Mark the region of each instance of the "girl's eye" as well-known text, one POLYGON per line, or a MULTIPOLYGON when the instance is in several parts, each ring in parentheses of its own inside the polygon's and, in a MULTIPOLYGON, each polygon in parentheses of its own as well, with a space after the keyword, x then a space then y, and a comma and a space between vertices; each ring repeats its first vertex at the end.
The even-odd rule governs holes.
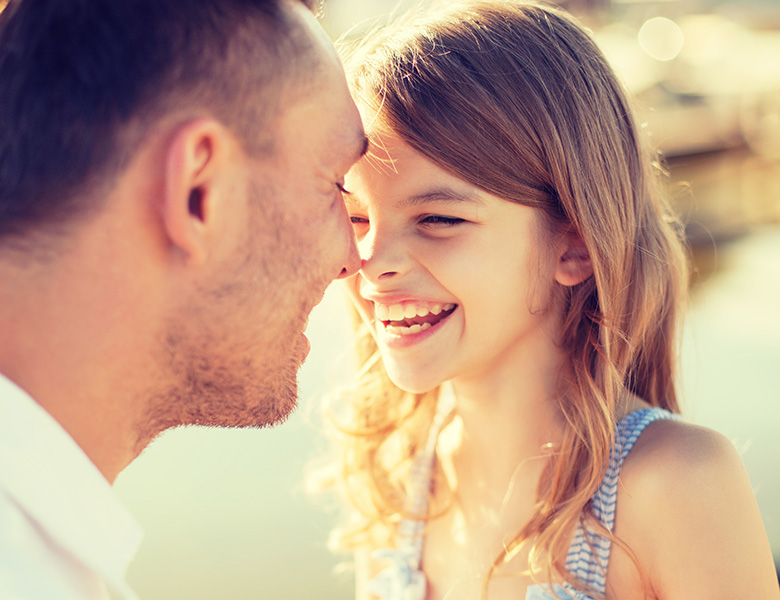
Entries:
POLYGON ((358 240, 361 240, 368 232, 370 227, 368 218, 355 215, 350 215, 349 218, 352 225, 353 232, 358 240))
POLYGON ((428 215, 420 219, 419 224, 429 227, 449 227, 458 225, 467 222, 463 219, 439 215, 428 215))
POLYGON ((351 192, 346 189, 345 190, 344 183, 342 182, 336 182, 336 186, 339 191, 342 195, 351 195, 351 192))

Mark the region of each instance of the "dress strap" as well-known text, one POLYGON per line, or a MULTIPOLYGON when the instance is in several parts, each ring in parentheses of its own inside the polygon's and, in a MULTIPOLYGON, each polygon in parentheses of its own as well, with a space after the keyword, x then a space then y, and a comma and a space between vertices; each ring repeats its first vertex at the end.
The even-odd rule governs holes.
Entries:
MULTIPOLYGON (((675 419, 679 417, 668 411, 660 408, 639 409, 629 414, 618 423, 615 436, 615 445, 610 454, 610 461, 601 484, 591 500, 591 509, 593 514, 606 528, 609 532, 613 532, 620 471, 627 456, 646 426, 652 422, 662 419, 675 419)), ((580 581, 591 589, 603 595, 606 590, 606 575, 611 547, 611 540, 583 527, 581 522, 577 528, 566 561, 566 569, 580 581)))
POLYGON ((370 554, 373 559, 388 562, 388 567, 377 574, 369 583, 369 592, 383 600, 423 600, 426 594, 427 586, 426 578, 421 569, 425 522, 421 517, 427 514, 432 482, 432 476, 436 455, 436 446, 439 433, 454 407, 454 397, 450 394, 441 394, 438 400, 437 409, 423 451, 415 458, 410 470, 410 500, 406 509, 407 514, 414 515, 419 518, 403 518, 398 525, 398 543, 396 548, 385 548, 376 550, 370 554))

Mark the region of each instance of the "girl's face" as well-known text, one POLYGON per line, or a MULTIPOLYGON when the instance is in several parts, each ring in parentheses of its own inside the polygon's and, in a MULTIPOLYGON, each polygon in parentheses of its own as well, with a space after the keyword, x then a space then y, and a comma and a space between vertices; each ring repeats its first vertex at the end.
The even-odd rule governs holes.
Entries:
POLYGON ((392 135, 375 138, 370 154, 352 167, 345 180, 347 206, 355 232, 362 261, 360 272, 346 281, 352 299, 374 335, 390 377, 398 387, 411 392, 425 392, 448 380, 471 380, 500 375, 502 367, 511 369, 516 360, 528 360, 544 333, 545 317, 538 309, 547 289, 540 265, 538 210, 498 198, 448 173, 392 135))

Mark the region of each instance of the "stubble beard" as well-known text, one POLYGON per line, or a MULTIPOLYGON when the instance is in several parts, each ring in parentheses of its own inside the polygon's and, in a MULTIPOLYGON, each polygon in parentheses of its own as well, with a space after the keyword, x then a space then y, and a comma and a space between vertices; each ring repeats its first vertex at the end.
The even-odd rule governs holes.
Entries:
POLYGON ((162 335, 163 356, 161 360, 168 384, 157 386, 157 391, 149 394, 146 417, 138 428, 141 449, 164 430, 174 427, 192 425, 227 427, 270 427, 282 424, 296 407, 298 396, 297 374, 305 355, 299 330, 308 308, 302 296, 315 285, 308 261, 300 259, 308 256, 305 240, 299 240, 292 236, 281 215, 266 212, 258 217, 264 221, 250 227, 260 236, 266 236, 268 240, 259 250, 248 245, 244 262, 233 275, 226 276, 224 285, 198 295, 209 299, 196 308, 186 306, 169 322, 162 335), (255 338, 242 334, 243 325, 247 329, 261 333, 255 338), (215 312, 223 319, 215 320, 215 312), (247 315, 242 323, 241 314, 247 315))
POLYGON ((283 348, 278 345, 261 354, 247 349, 231 348, 221 339, 206 335, 195 338, 181 334, 175 326, 168 334, 164 345, 166 384, 158 385, 147 396, 147 411, 137 428, 139 450, 144 447, 159 434, 170 428, 192 425, 239 428, 264 428, 282 424, 296 407, 298 394, 297 372, 300 365, 293 348, 283 348), (274 355, 273 363, 266 359, 270 353, 274 355))

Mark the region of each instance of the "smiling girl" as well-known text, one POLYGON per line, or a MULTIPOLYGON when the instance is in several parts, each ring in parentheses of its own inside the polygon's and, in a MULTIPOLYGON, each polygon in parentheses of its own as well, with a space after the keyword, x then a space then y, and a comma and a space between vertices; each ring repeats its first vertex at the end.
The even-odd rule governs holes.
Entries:
POLYGON ((356 389, 345 397, 334 417, 341 432, 340 476, 354 517, 339 533, 338 542, 357 551, 357 597, 413 600, 468 599, 767 599, 780 597, 765 533, 745 472, 731 444, 717 433, 679 421, 675 374, 678 322, 688 279, 678 225, 656 192, 655 176, 620 85, 592 41, 575 22, 558 10, 535 4, 476 1, 458 4, 374 33, 353 50, 347 68, 372 146, 345 180, 346 198, 362 259, 361 271, 346 283, 362 321, 360 351, 365 362, 356 389))

